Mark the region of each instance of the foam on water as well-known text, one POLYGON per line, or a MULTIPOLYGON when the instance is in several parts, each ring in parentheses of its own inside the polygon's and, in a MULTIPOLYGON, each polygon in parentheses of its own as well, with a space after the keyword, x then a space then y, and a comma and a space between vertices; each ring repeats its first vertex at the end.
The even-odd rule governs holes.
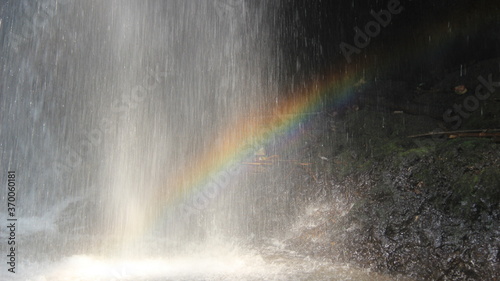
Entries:
MULTIPOLYGON (((401 278, 387 276, 343 264, 332 264, 327 261, 299 255, 293 252, 283 250, 279 245, 274 245, 264 249, 255 250, 245 249, 232 245, 222 245, 218 247, 212 244, 211 249, 205 248, 193 253, 194 249, 190 249, 184 254, 176 254, 153 258, 115 257, 106 257, 90 255, 75 255, 52 261, 24 262, 19 268, 15 276, 17 280, 42 281, 82 281, 145 280, 173 280, 177 281, 218 280, 349 280, 410 280, 401 278)), ((6 274, 3 278, 12 276, 6 274)))
POLYGON ((73 256, 52 264, 33 264, 34 268, 42 266, 46 269, 39 271, 38 276, 33 276, 33 280, 125 280, 220 280, 229 276, 252 277, 264 276, 267 273, 277 272, 277 267, 272 266, 268 266, 257 256, 236 257, 230 255, 221 257, 204 255, 196 256, 182 256, 170 258, 146 259, 139 260, 129 259, 104 259, 99 257, 80 255, 82 256, 73 256))

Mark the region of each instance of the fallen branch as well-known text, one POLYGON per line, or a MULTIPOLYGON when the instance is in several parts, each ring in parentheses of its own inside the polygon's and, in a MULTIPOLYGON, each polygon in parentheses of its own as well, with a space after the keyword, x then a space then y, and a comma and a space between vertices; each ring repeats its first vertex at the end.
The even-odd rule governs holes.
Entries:
POLYGON ((447 138, 468 137, 500 137, 500 129, 484 129, 482 130, 467 130, 457 131, 435 132, 431 132, 423 134, 420 134, 408 136, 408 138, 426 137, 428 136, 445 135, 449 137, 447 138))

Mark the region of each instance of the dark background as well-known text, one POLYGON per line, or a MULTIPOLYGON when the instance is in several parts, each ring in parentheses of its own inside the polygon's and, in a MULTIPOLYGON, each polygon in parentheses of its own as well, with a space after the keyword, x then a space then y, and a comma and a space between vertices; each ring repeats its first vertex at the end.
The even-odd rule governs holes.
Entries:
MULTIPOLYGON (((500 1, 410 1, 399 1, 404 10, 399 14, 393 15, 390 24, 381 31, 360 54, 353 54, 353 63, 361 71, 369 66, 374 78, 383 79, 403 80, 411 84, 430 83, 436 82, 440 73, 454 69, 458 69, 460 65, 495 57, 500 53, 500 1), (384 67, 377 68, 376 56, 383 61, 384 67)), ((339 48, 340 41, 354 46, 354 27, 362 28, 374 18, 370 15, 370 10, 379 11, 386 8, 389 1, 368 1, 364 0, 342 1, 323 1, 289 0, 282 2, 281 18, 276 20, 280 48, 285 58, 286 66, 280 79, 285 85, 291 83, 300 83, 314 76, 320 76, 345 69, 347 63, 339 48)))

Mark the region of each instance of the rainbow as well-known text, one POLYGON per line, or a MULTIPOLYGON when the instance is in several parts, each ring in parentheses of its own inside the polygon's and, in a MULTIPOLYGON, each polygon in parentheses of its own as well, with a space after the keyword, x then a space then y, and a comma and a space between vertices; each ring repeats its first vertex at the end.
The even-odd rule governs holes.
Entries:
MULTIPOLYGON (((414 48, 399 49, 395 53, 391 48, 375 45, 369 45, 365 51, 369 52, 371 48, 378 51, 378 55, 370 56, 356 55, 350 64, 343 63, 343 67, 329 74, 322 75, 323 79, 312 79, 308 86, 286 95, 287 100, 275 107, 262 110, 251 109, 243 113, 238 117, 219 134, 222 141, 191 162, 190 167, 184 169, 172 179, 168 180, 164 187, 158 189, 150 198, 151 206, 151 211, 144 216, 146 220, 139 228, 143 231, 137 232, 132 236, 138 236, 149 229, 167 213, 203 192, 215 174, 233 169, 248 157, 256 147, 248 144, 253 143, 265 144, 276 137, 292 133, 297 129, 298 125, 311 117, 305 113, 320 111, 323 105, 330 106, 347 102, 355 94, 354 85, 363 78, 372 76, 379 71, 390 68, 392 64, 403 58, 418 61, 424 56, 428 56, 447 49, 450 44, 438 38, 454 38, 449 34, 456 32, 450 29, 449 23, 443 21, 441 24, 435 25, 421 33, 430 34, 431 41, 420 46, 416 53, 414 48), (267 118, 248 118, 248 116, 271 116, 267 118), (158 213, 158 209, 164 210, 158 213)), ((477 24, 475 28, 490 21, 478 14, 473 19, 477 24)), ((406 42, 406 46, 411 46, 412 42, 406 42)), ((475 32, 471 27, 468 32, 475 32)), ((463 35, 465 30, 459 30, 463 35)), ((458 14, 451 17, 463 16, 458 14)))
POLYGON ((260 147, 265 145, 272 139, 285 135, 294 135, 299 123, 306 121, 311 116, 305 113, 320 111, 326 93, 335 93, 335 101, 347 101, 352 95, 352 90, 350 86, 356 83, 354 76, 346 77, 336 76, 327 83, 321 84, 317 82, 310 88, 293 94, 293 98, 289 99, 278 107, 264 113, 260 110, 247 112, 238 117, 232 124, 227 126, 226 131, 219 135, 222 142, 194 161, 194 166, 186 170, 168 183, 168 193, 154 195, 155 200, 160 200, 162 205, 171 206, 182 204, 182 200, 195 196, 201 192, 204 192, 203 187, 208 187, 213 175, 226 171, 232 170, 260 147), (251 118, 247 116, 268 116, 261 118, 251 118))

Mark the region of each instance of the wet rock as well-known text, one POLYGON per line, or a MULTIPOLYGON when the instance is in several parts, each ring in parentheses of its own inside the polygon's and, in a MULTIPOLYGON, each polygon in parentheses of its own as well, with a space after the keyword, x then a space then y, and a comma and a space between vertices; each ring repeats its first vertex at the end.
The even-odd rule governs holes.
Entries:
POLYGON ((345 217, 329 213, 331 223, 322 226, 323 240, 313 240, 304 235, 287 240, 289 247, 300 251, 324 255, 335 261, 352 263, 379 271, 405 275, 420 280, 495 280, 500 278, 500 200, 498 184, 500 180, 499 145, 488 139, 427 140, 417 143, 401 137, 411 129, 398 129, 398 120, 382 113, 370 113, 365 116, 362 111, 347 117, 344 126, 353 138, 337 151, 330 153, 329 161, 322 161, 319 177, 332 179, 330 183, 331 193, 353 203, 345 217))

